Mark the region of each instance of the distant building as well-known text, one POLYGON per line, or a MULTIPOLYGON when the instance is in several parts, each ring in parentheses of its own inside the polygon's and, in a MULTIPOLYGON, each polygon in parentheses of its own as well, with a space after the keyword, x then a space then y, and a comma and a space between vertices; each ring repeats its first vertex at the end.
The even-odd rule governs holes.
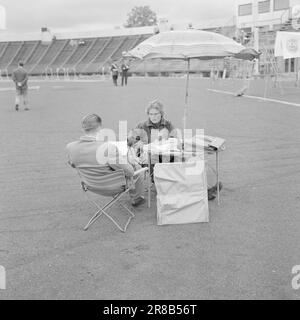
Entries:
POLYGON ((272 30, 276 31, 281 29, 284 24, 290 20, 291 16, 291 11, 293 6, 300 4, 300 0, 236 0, 235 10, 236 18, 236 25, 238 29, 242 29, 248 31, 253 31, 254 25, 260 28, 265 31, 272 30))
MULTIPOLYGON (((263 53, 260 59, 260 73, 268 72, 266 73, 272 72, 272 66, 270 62, 272 55, 274 55, 274 47, 276 35, 276 31, 297 31, 299 30, 294 28, 292 12, 293 8, 300 5, 300 0, 236 0, 235 7, 237 34, 237 38, 239 38, 243 44, 254 47, 254 28, 258 28, 258 40, 259 50, 263 53)), ((277 67, 279 72, 296 72, 298 62, 293 59, 288 59, 276 58, 277 67)))
POLYGON ((0 5, 0 30, 5 30, 6 28, 6 11, 4 6, 0 5))
POLYGON ((50 43, 53 39, 53 35, 50 30, 46 27, 42 27, 41 30, 41 40, 43 44, 46 44, 50 43))
POLYGON ((170 29, 170 27, 169 22, 167 17, 158 17, 158 21, 157 26, 159 30, 159 32, 163 32, 171 30, 170 29))

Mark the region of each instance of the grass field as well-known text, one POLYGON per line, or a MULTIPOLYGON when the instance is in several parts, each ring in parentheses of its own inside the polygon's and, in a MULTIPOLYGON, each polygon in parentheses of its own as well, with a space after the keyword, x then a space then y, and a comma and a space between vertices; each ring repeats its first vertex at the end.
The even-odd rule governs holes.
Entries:
MULTIPOLYGON (((87 82, 31 82, 29 86, 40 86, 39 90, 29 91, 30 111, 14 112, 14 91, 6 91, 13 84, 0 81, 0 182, 2 191, 0 195, 0 262, 7 270, 7 290, 0 290, 0 299, 300 299, 300 292, 292 289, 292 267, 300 264, 300 244, 299 240, 300 218, 300 110, 297 106, 233 96, 206 90, 213 89, 234 92, 243 85, 241 81, 220 80, 213 84, 208 80, 192 78, 190 84, 190 103, 188 115, 188 128, 204 128, 206 134, 226 138, 226 151, 221 154, 221 179, 225 185, 221 195, 221 205, 210 202, 210 222, 205 224, 157 226, 155 200, 149 210, 145 205, 136 210, 136 217, 130 225, 126 234, 120 232, 103 216, 86 233, 82 229, 94 211, 82 194, 76 173, 66 165, 65 145, 81 136, 80 121, 86 113, 97 113, 102 117, 104 126, 118 131, 118 120, 127 120, 129 129, 146 117, 144 111, 148 101, 158 98, 165 102, 166 118, 181 128, 186 80, 178 78, 130 78, 128 87, 113 87, 111 81, 87 82)), ((268 97, 299 103, 300 90, 290 85, 282 91, 269 87, 268 97)), ((249 94, 264 96, 263 81, 251 83, 249 94)))

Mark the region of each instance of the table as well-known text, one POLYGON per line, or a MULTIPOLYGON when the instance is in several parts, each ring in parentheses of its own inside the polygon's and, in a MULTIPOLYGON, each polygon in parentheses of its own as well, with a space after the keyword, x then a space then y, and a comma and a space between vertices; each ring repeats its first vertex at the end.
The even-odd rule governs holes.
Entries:
MULTIPOLYGON (((216 169, 217 191, 217 204, 220 205, 219 174, 219 167, 220 167, 219 163, 220 159, 219 156, 219 152, 225 149, 225 140, 217 137, 205 136, 205 139, 210 142, 204 144, 202 153, 195 151, 191 151, 175 149, 171 150, 166 147, 158 148, 162 145, 157 143, 157 148, 154 148, 155 144, 144 145, 144 150, 147 154, 147 156, 149 171, 150 173, 151 159, 152 157, 161 155, 163 157, 171 157, 169 156, 180 157, 185 162, 187 158, 203 156, 204 158, 205 153, 213 154, 214 153, 216 157, 216 169)), ((148 188, 151 188, 151 182, 149 178, 148 184, 148 188)), ((150 200, 150 195, 148 193, 148 204, 150 200)))

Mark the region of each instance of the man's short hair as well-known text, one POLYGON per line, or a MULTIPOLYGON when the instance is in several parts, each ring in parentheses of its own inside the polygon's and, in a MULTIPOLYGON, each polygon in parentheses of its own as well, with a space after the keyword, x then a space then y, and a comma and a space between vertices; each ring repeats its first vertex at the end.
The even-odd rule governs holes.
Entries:
POLYGON ((96 114, 89 114, 84 117, 83 117, 81 122, 83 130, 87 132, 90 131, 94 130, 101 126, 102 122, 102 119, 96 114))
POLYGON ((24 62, 23 61, 19 61, 18 65, 19 63, 19 66, 23 67, 24 66, 24 62))
POLYGON ((164 117, 164 110, 163 103, 159 100, 155 100, 150 102, 146 109, 146 113, 149 114, 149 111, 152 109, 154 109, 160 112, 162 117, 163 115, 164 117))

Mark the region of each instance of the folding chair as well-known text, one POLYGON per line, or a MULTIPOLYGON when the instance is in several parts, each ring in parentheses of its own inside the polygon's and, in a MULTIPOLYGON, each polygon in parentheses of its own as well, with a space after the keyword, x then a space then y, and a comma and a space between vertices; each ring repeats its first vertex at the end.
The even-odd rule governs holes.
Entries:
MULTIPOLYGON (((120 202, 121 198, 129 192, 131 188, 126 185, 126 180, 125 175, 123 170, 119 170, 113 171, 109 174, 105 174, 101 171, 101 167, 97 166, 79 166, 75 168, 80 176, 81 182, 81 186, 88 200, 94 203, 98 210, 90 220, 84 228, 85 231, 103 214, 113 222, 117 226, 120 231, 125 232, 131 220, 131 219, 135 217, 134 213, 127 207, 122 203, 120 202), (124 227, 121 227, 117 222, 112 216, 108 214, 107 210, 116 204, 117 203, 129 213, 130 215, 124 227), (95 201, 88 196, 88 191, 102 196, 108 197, 112 197, 112 199, 102 207, 95 201)), ((134 173, 134 178, 138 175, 143 172, 147 172, 149 168, 142 168, 134 173)))

